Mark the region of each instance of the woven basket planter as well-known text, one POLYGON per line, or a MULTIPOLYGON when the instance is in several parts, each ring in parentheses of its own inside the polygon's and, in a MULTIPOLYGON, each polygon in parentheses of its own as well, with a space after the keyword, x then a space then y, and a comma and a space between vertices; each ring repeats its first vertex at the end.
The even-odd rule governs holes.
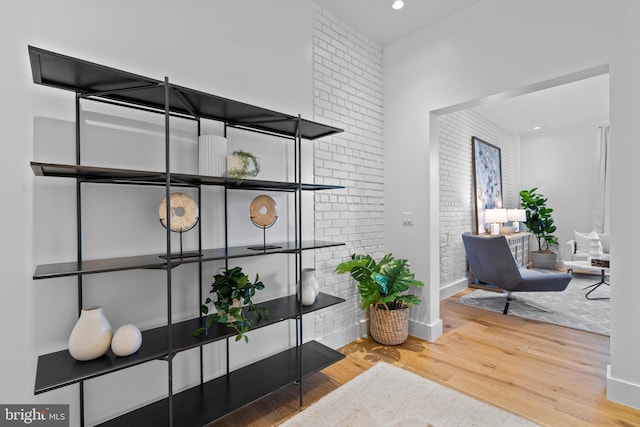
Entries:
POLYGON ((384 345, 398 345, 404 343, 408 337, 408 308, 392 310, 388 310, 384 304, 379 304, 375 306, 370 306, 370 336, 377 342, 384 345))

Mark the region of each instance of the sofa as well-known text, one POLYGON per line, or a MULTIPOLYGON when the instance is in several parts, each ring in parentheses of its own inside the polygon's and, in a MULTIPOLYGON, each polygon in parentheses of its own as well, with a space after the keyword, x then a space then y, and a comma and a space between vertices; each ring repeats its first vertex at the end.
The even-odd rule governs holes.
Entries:
POLYGON ((567 244, 569 251, 570 260, 572 261, 587 260, 591 258, 599 258, 608 259, 610 251, 610 234, 593 231, 586 233, 574 231, 574 238, 568 241, 567 244))

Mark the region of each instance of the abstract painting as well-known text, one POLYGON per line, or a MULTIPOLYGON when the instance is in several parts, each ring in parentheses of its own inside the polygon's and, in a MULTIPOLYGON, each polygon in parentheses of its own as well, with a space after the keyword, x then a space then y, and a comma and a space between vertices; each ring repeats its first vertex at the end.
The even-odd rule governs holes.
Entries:
POLYGON ((473 136, 472 140, 474 187, 476 230, 479 235, 487 232, 484 221, 486 209, 498 208, 502 208, 502 188, 501 165, 501 153, 500 148, 490 144, 477 137, 473 136))

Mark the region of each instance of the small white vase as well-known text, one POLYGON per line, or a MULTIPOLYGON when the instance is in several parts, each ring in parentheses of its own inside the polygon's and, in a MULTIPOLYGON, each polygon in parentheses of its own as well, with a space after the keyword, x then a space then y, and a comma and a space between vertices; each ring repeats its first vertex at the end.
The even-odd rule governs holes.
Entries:
POLYGON ((74 359, 81 361, 86 361, 98 358, 106 353, 110 346, 112 337, 112 329, 110 324, 104 314, 101 305, 87 308, 81 310, 81 314, 72 331, 69 340, 69 352, 74 359))
POLYGON ((316 297, 320 294, 319 287, 319 283, 315 277, 315 269, 311 268, 306 268, 302 270, 301 280, 303 287, 306 283, 310 285, 314 292, 316 297))
POLYGON ((298 295, 298 301, 301 301, 303 306, 307 306, 312 305, 315 301, 316 295, 312 287, 308 284, 302 284, 301 291, 298 295))
POLYGON ((117 356, 128 356, 136 352, 140 347, 142 343, 142 335, 139 329, 134 325, 130 324, 126 324, 116 330, 111 341, 111 351, 117 356))

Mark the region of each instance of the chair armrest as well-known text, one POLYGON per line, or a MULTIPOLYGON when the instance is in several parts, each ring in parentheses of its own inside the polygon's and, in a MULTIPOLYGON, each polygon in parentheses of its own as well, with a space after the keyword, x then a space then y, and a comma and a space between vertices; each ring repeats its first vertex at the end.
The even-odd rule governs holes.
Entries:
POLYGON ((574 238, 565 243, 568 247, 569 252, 570 260, 575 261, 583 260, 587 260, 590 258, 589 257, 588 253, 584 252, 577 252, 576 242, 574 238))

